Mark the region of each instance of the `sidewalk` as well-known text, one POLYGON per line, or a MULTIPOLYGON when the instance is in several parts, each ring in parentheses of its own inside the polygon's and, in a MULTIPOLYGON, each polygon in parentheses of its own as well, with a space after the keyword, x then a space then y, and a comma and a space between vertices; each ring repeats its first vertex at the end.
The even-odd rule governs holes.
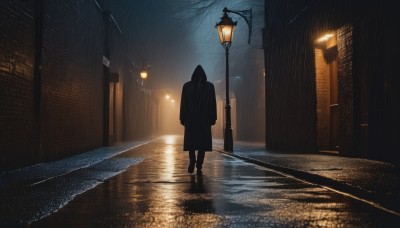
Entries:
POLYGON ((140 162, 144 159, 142 158, 117 159, 118 155, 126 152, 147 143, 146 141, 125 143, 109 147, 103 147, 57 161, 29 166, 19 169, 0 173, 0 227, 15 227, 24 225, 45 217, 60 209, 67 204, 77 196, 93 188, 102 183, 106 180, 124 171, 129 167, 140 162))
POLYGON ((400 172, 399 168, 392 164, 379 161, 371 160, 360 158, 353 158, 322 154, 317 154, 313 153, 307 154, 295 154, 274 152, 266 151, 263 144, 235 142, 233 153, 223 152, 223 140, 214 140, 214 149, 218 151, 259 165, 265 167, 273 169, 316 184, 322 185, 348 194, 391 212, 400 216, 400 172))
POLYGON ((56 161, 47 163, 42 163, 10 171, 0 172, 0 189, 22 186, 30 186, 50 180, 56 177, 62 176, 77 170, 89 167, 117 155, 125 152, 131 149, 144 144, 148 142, 145 141, 139 141, 135 142, 125 143, 109 147, 102 147, 80 154, 56 161))

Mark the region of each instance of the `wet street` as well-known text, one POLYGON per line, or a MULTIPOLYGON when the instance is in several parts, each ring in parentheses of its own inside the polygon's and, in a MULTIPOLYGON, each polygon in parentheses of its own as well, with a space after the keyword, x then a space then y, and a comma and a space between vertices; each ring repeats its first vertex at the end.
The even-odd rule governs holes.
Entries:
MULTIPOLYGON (((164 137, 111 158, 121 161, 128 160, 140 161, 132 164, 126 171, 114 176, 93 188, 77 196, 64 207, 47 217, 30 224, 30 227, 322 227, 381 227, 383 222, 394 227, 400 224, 397 216, 388 213, 345 195, 314 184, 305 182, 284 174, 248 163, 215 151, 206 153, 203 177, 187 173, 188 157, 187 153, 182 151, 182 137, 164 137)), ((85 173, 78 174, 90 176, 90 168, 85 173)))

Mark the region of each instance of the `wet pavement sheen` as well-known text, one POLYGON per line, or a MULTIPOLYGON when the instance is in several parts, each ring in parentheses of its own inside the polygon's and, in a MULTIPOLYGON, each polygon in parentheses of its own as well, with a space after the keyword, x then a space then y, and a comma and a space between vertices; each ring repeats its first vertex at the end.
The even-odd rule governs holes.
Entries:
POLYGON ((142 161, 92 189, 78 196, 59 211, 41 220, 32 223, 30 227, 306 227, 400 227, 399 217, 385 212, 359 201, 313 184, 304 182, 266 168, 260 167, 217 152, 207 152, 202 176, 187 173, 188 154, 182 151, 182 138, 165 137, 119 155, 114 159, 134 159, 142 161))

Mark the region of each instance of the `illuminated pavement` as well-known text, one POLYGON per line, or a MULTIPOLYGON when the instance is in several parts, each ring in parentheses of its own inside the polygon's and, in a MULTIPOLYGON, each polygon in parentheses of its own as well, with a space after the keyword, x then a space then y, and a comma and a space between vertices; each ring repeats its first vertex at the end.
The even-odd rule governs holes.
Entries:
MULTIPOLYGON (((79 181, 97 179, 96 174, 112 173, 109 179, 98 178, 99 182, 104 182, 77 196, 64 207, 53 214, 31 224, 30 227, 255 227, 280 227, 284 226, 299 227, 311 226, 344 227, 378 227, 384 225, 391 227, 398 227, 400 220, 398 216, 350 197, 310 183, 305 182, 263 167, 244 162, 239 159, 216 152, 206 153, 203 177, 187 174, 187 154, 182 151, 181 138, 166 137, 115 156, 95 166, 75 171, 62 178, 72 188, 79 181), (127 168, 126 172, 119 173, 122 166, 127 168)), ((42 184, 44 189, 52 181, 47 181, 42 184)))
MULTIPOLYGON (((235 142, 234 147, 234 153, 227 153, 230 155, 243 160, 292 175, 298 178, 332 188, 336 190, 350 194, 357 198, 361 198, 371 204, 400 216, 400 167, 390 163, 376 160, 371 160, 363 158, 355 158, 339 156, 333 154, 313 153, 303 153, 299 154, 293 153, 285 153, 265 151, 265 144, 244 142, 235 142)), ((214 149, 223 153, 223 140, 214 140, 214 149)))

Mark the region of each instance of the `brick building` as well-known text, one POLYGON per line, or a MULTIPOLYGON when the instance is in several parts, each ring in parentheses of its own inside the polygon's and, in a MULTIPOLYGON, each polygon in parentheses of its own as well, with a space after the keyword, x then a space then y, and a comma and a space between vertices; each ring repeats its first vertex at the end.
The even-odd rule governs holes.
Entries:
POLYGON ((103 10, 97 1, 73 0, 69 1, 21 0, 0 1, 0 149, 0 170, 8 170, 27 165, 58 159, 80 153, 119 141, 142 137, 149 133, 146 129, 153 123, 155 103, 150 94, 143 92, 138 84, 132 83, 132 72, 127 62, 122 58, 124 41, 110 18, 111 12, 103 10), (133 113, 131 105, 135 104, 138 109, 133 113), (148 118, 137 120, 137 116, 145 116, 148 118))
POLYGON ((395 19, 396 9, 392 2, 371 0, 363 1, 345 0, 320 1, 316 0, 265 0, 265 27, 264 42, 266 73, 266 144, 268 149, 304 152, 329 151, 338 151, 340 155, 365 157, 396 162, 397 145, 399 140, 400 114, 399 108, 400 100, 400 81, 396 67, 399 49, 395 42, 398 37, 399 22, 395 19))

